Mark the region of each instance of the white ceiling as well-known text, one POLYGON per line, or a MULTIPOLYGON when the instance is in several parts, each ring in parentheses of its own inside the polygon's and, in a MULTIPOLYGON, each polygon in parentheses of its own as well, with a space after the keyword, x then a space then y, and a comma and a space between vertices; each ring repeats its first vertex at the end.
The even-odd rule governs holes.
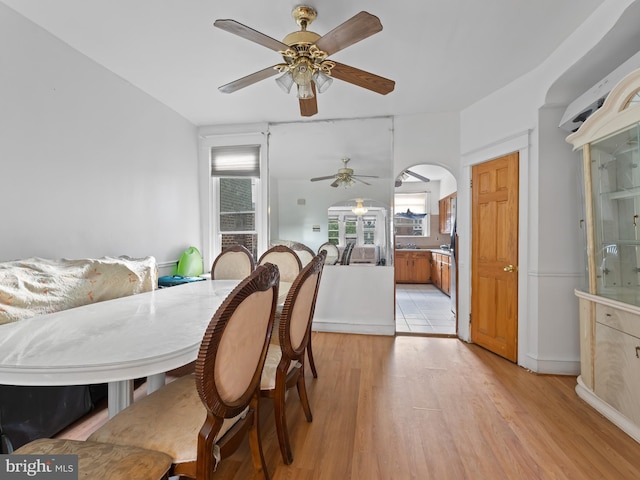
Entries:
MULTIPOLYGON (((318 100, 319 113, 310 120, 352 118, 460 110, 532 69, 547 57, 603 0, 403 0, 392 2, 388 0, 353 1, 335 0, 311 0, 305 3, 318 9, 318 17, 309 29, 322 35, 362 10, 378 15, 383 25, 382 31, 333 55, 334 60, 395 80, 396 89, 385 97, 337 80, 318 100)), ((295 94, 286 96, 271 78, 231 94, 219 93, 217 87, 281 61, 276 52, 213 27, 215 19, 231 18, 279 40, 298 28, 290 14, 298 0, 236 0, 232 1, 192 0, 0 0, 78 50, 176 111, 196 125, 224 124, 254 122, 288 122, 301 120, 295 94)))

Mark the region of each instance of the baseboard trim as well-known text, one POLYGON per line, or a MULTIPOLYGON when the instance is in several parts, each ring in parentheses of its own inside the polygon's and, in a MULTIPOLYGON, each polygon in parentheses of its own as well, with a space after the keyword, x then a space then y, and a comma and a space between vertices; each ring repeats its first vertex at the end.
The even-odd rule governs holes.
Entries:
POLYGON ((580 376, 578 376, 575 390, 578 396, 597 411, 632 438, 640 444, 640 427, 633 423, 626 417, 600 398, 590 389, 584 384, 580 376))
POLYGON ((567 375, 579 375, 581 366, 580 360, 560 359, 545 359, 537 358, 527 353, 523 366, 537 373, 544 374, 567 375))
POLYGON ((352 324, 329 322, 314 320, 312 328, 314 331, 336 333, 366 334, 373 335, 380 335, 395 336, 395 325, 352 324))

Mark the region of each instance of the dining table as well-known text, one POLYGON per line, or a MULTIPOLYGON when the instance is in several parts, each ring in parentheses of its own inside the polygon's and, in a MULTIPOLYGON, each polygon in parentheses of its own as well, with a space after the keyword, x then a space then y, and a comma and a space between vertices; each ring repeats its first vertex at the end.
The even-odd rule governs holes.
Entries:
POLYGON ((0 384, 38 386, 77 385, 108 383, 108 416, 113 416, 133 402, 133 380, 147 377, 147 389, 149 393, 164 385, 166 372, 188 364, 196 359, 205 330, 217 309, 241 280, 203 280, 86 305, 52 313, 35 316, 0 326, 0 384))

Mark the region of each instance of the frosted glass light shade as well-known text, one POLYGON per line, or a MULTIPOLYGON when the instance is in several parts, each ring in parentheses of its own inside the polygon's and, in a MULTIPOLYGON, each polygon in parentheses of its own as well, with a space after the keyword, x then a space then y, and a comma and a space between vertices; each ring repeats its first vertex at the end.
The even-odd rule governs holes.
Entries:
POLYGON ((300 99, 309 99, 314 97, 314 94, 311 86, 311 82, 306 84, 299 84, 298 86, 298 90, 297 97, 300 99))
POLYGON ((317 89, 318 93, 324 93, 331 85, 333 81, 333 78, 323 73, 318 71, 313 75, 313 79, 317 89))
POLYGON ((287 72, 275 79, 276 82, 281 89, 287 93, 289 93, 294 83, 294 80, 292 75, 291 72, 287 72))

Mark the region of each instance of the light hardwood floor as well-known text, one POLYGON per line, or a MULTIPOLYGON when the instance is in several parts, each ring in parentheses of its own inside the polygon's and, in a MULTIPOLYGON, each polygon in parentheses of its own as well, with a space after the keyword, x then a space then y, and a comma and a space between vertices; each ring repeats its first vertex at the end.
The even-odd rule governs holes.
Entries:
MULTIPOLYGON (((640 445, 579 399, 574 391, 575 376, 536 375, 478 347, 450 338, 401 336, 397 337, 354 335, 314 332, 313 345, 319 378, 306 377, 314 420, 306 423, 295 389, 291 391, 287 401, 288 419, 294 456, 293 465, 285 466, 279 453, 270 403, 263 398, 261 417, 263 444, 272 480, 326 479, 330 480, 483 479, 617 479, 640 479, 640 445)), ((254 478, 247 442, 238 452, 220 464, 217 478, 238 479, 254 478)), ((107 417, 105 411, 99 411, 62 435, 68 438, 84 438, 107 417)), ((145 394, 138 388, 137 395, 145 394)))

